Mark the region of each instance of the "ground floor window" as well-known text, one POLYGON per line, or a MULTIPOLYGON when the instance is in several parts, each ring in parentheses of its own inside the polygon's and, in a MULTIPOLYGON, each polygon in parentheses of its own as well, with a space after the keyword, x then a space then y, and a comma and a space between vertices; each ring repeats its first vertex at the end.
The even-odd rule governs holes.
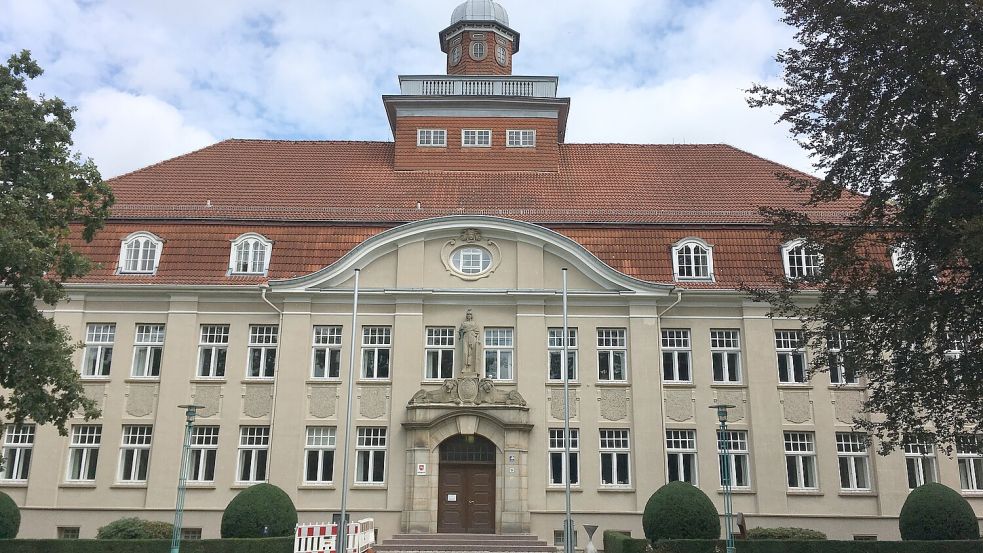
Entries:
POLYGON ((266 426, 245 426, 240 428, 240 438, 237 477, 238 482, 265 482, 267 478, 268 457, 270 438, 270 428, 266 426))
POLYGON ((336 427, 320 426, 308 426, 305 449, 305 482, 319 484, 331 483, 333 479, 333 472, 336 436, 336 427))
POLYGON ((908 484, 909 489, 913 489, 925 484, 938 481, 935 448, 933 444, 925 443, 911 443, 904 446, 908 484))
POLYGON ((983 491, 983 438, 979 435, 965 436, 957 438, 956 447, 961 489, 965 491, 983 491))
POLYGON ((570 452, 568 460, 564 461, 566 445, 564 439, 565 433, 563 428, 555 429, 549 429, 549 449, 550 485, 566 485, 566 476, 569 472, 571 485, 579 485, 579 429, 570 429, 570 452))
POLYGON ((720 485, 724 486, 724 475, 729 474, 729 482, 732 487, 739 488, 746 488, 750 486, 749 475, 749 452, 747 431, 717 431, 719 461, 720 467, 720 485), (726 459, 724 453, 725 445, 727 450, 726 459))
POLYGON ((385 482, 385 465, 387 441, 387 429, 382 427, 358 427, 357 432, 356 454, 357 452, 356 483, 371 484, 380 484, 385 482))
POLYGON ((788 489, 814 489, 818 488, 816 468, 816 459, 814 434, 810 432, 784 432, 784 440, 787 474, 788 489))
POLYGON ((601 484, 605 486, 630 486, 630 465, 629 458, 630 452, 629 431, 625 429, 600 429, 600 448, 601 484))
POLYGON ((696 430, 666 430, 666 452, 668 481, 683 481, 694 485, 698 483, 696 443, 696 430))

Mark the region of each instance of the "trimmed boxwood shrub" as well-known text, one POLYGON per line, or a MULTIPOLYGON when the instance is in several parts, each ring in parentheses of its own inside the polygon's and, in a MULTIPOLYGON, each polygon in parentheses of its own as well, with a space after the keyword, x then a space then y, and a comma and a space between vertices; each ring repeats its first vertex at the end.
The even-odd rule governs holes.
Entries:
POLYGON ((239 493, 229 504, 223 514, 221 525, 221 534, 223 538, 253 538, 287 536, 292 535, 298 520, 296 509, 288 495, 281 489, 273 485, 264 483, 252 486, 239 493), (268 529, 265 537, 263 531, 264 527, 268 529))
POLYGON ((903 540, 960 540, 980 538, 979 525, 974 512, 967 500, 954 490, 938 483, 929 483, 915 489, 910 493, 901 510, 899 520, 900 533, 903 540))
POLYGON ((11 539, 15 538, 18 532, 20 523, 20 514, 19 509, 15 502, 6 494, 0 491, 0 539, 11 539))
POLYGON ((652 551, 652 547, 647 539, 633 538, 631 536, 620 531, 612 530, 605 530, 603 534, 603 545, 605 553, 643 553, 652 551))
POLYGON ((758 527, 748 530, 747 535, 748 539, 787 540, 826 540, 827 536, 822 532, 810 529, 791 527, 782 527, 768 528, 758 527))
POLYGON ((164 539, 170 539, 173 531, 173 525, 167 522, 146 520, 134 517, 129 517, 116 520, 98 529, 96 539, 105 540, 130 540, 137 539, 141 540, 164 539))
POLYGON ((645 506, 642 521, 646 537, 653 542, 663 539, 719 539, 721 532, 719 514, 709 498, 702 491, 688 483, 677 481, 663 486, 652 495, 645 506))

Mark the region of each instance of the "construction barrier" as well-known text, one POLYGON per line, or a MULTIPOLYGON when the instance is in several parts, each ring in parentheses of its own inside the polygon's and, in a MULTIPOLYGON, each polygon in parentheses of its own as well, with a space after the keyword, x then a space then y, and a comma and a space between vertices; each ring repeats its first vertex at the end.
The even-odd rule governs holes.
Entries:
MULTIPOLYGON (((336 543, 337 539, 338 525, 333 523, 296 524, 294 553, 337 553, 336 543)), ((374 520, 370 518, 349 523, 347 529, 347 544, 346 553, 363 553, 375 543, 375 535, 374 520)))

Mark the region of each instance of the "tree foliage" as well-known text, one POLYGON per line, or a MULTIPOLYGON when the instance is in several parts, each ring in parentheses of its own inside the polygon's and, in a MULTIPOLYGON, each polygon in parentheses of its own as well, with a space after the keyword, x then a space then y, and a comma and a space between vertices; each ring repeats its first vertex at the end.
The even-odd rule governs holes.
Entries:
POLYGON ((37 310, 38 301, 52 305, 65 297, 64 280, 86 274, 91 263, 66 242, 72 224, 77 224, 83 238, 90 241, 107 215, 114 198, 91 160, 84 161, 71 151, 71 133, 75 126, 71 108, 58 98, 34 97, 27 92, 26 81, 41 76, 42 70, 26 50, 10 57, 6 65, 0 66, 0 242, 0 419, 32 420, 40 424, 54 423, 64 433, 65 421, 76 411, 91 417, 97 414, 94 403, 85 397, 70 358, 75 348, 69 334, 37 310))
POLYGON ((983 332, 983 141, 983 4, 978 0, 775 0, 787 23, 797 28, 798 45, 777 54, 784 71, 780 86, 755 85, 750 91, 751 106, 778 106, 798 142, 811 153, 823 180, 784 174, 790 185, 811 192, 810 210, 766 209, 762 210, 786 237, 802 237, 823 254, 823 274, 794 280, 778 279, 779 291, 755 290, 757 297, 772 303, 775 313, 801 318, 819 371, 831 368, 828 335, 841 329, 850 332, 841 357, 870 384, 865 417, 856 423, 881 437, 884 450, 894 448, 908 435, 928 435, 951 447, 958 432, 983 430, 983 332), (840 209, 841 201, 860 207, 844 218, 816 215, 840 209), (892 253, 900 263, 897 271, 890 264, 892 253))

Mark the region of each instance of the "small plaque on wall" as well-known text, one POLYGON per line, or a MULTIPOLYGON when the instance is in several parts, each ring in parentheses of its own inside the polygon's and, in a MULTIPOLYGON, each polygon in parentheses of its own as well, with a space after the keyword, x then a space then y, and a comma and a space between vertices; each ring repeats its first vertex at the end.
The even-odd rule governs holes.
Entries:
POLYGON ((422 463, 418 464, 417 465, 416 473, 418 476, 422 476, 427 474, 427 465, 422 463))
POLYGON ((447 497, 447 501, 450 502, 456 502, 457 500, 457 494, 448 494, 447 497))

